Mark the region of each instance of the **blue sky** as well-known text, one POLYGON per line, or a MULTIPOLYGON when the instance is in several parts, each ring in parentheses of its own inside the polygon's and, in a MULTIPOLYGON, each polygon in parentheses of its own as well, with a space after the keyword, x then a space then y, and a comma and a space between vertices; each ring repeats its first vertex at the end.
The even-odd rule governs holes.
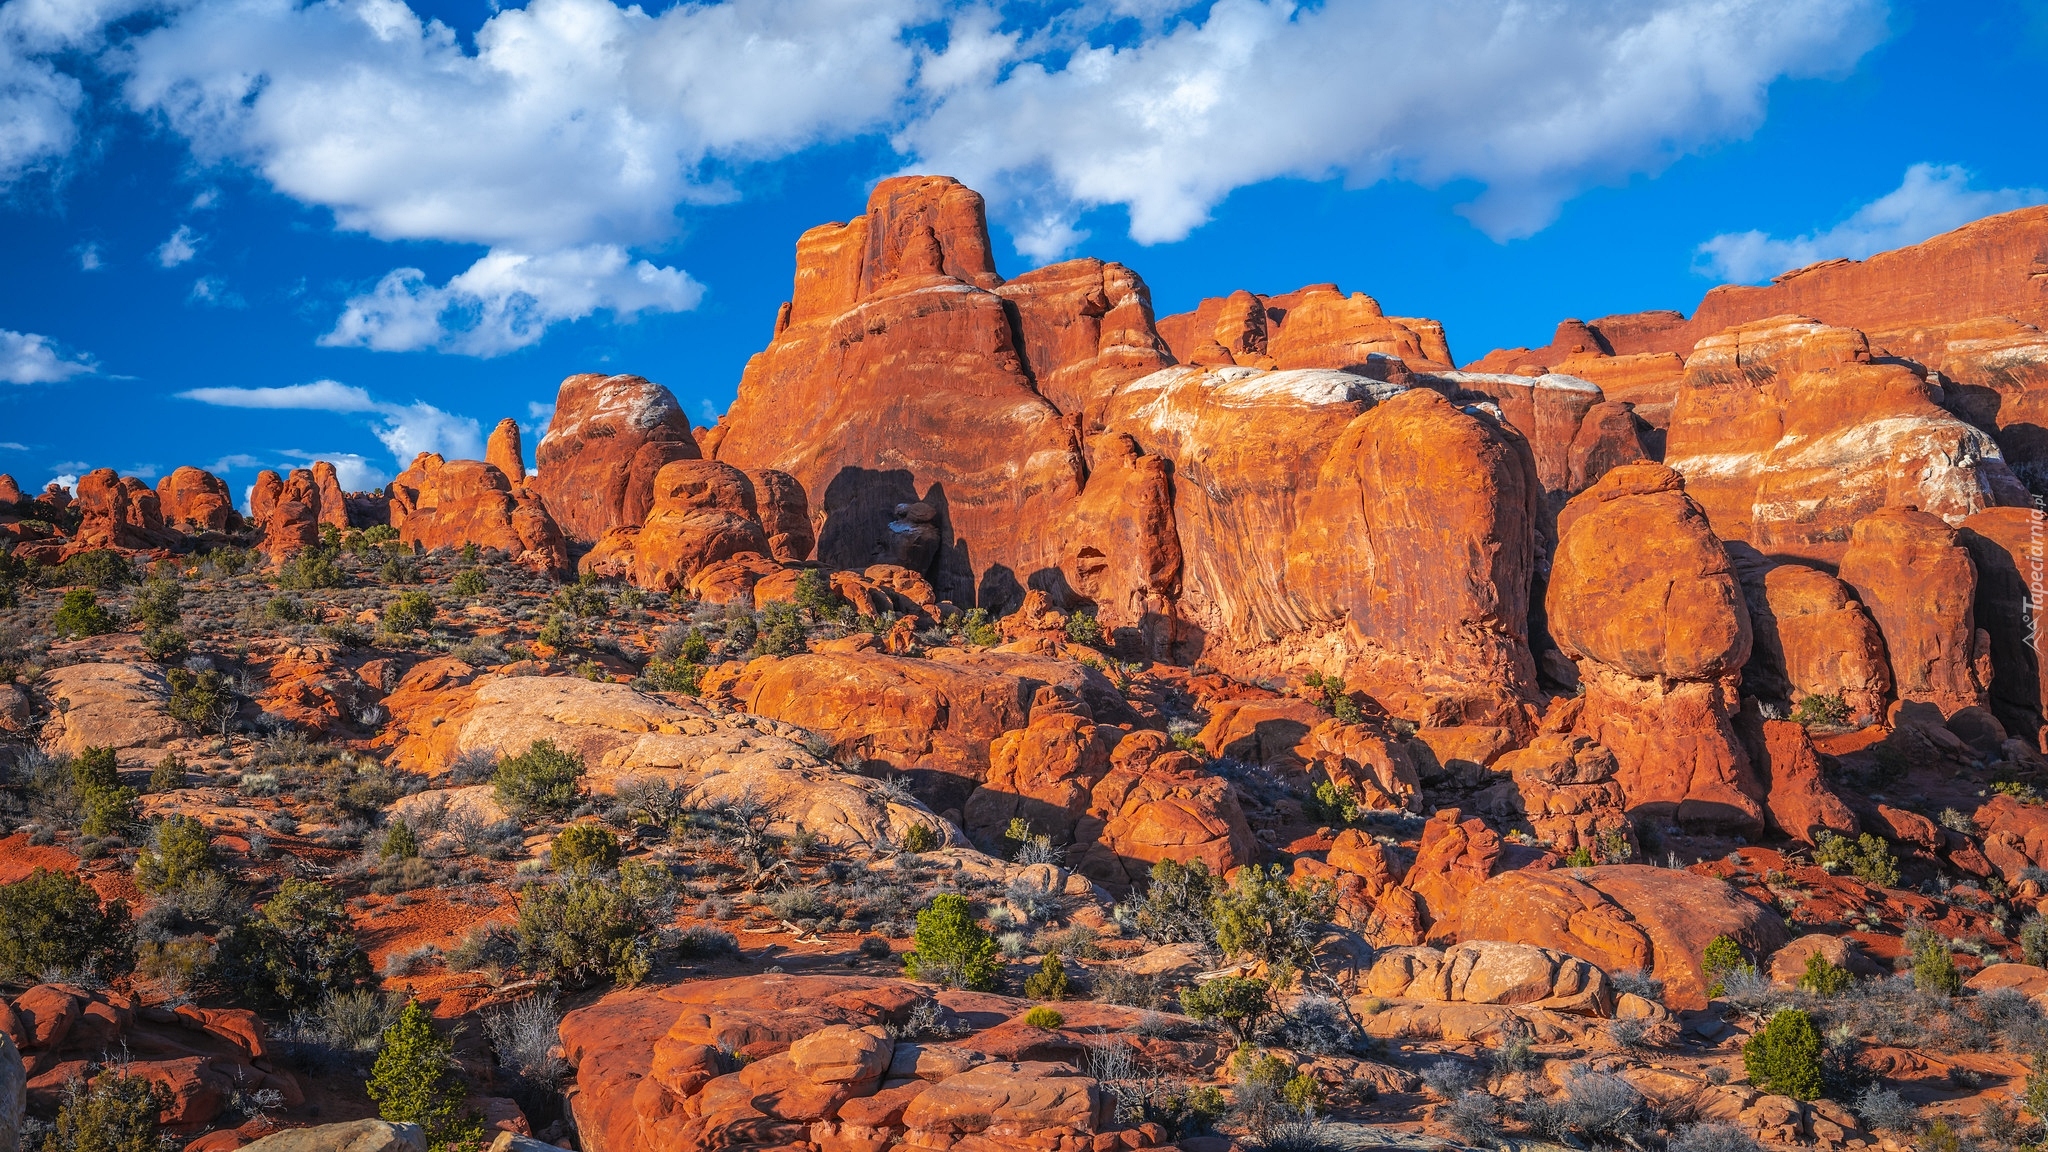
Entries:
POLYGON ((1126 262, 1146 277, 1162 315, 1239 287, 1274 293, 1328 279, 1376 295, 1390 313, 1440 318, 1461 361, 1501 345, 1545 343, 1559 317, 1694 305, 1710 285, 1912 242, 1981 215, 2048 199, 2039 74, 2048 61, 2048 4, 1855 0, 1332 0, 1296 7, 1279 0, 1074 0, 989 6, 946 0, 766 0, 625 9, 604 0, 541 0, 506 8, 461 0, 7 0, 0 8, 0 223, 9 273, 0 284, 0 467, 28 488, 99 465, 151 478, 183 462, 218 468, 239 493, 261 468, 335 458, 352 484, 381 483, 421 449, 477 452, 482 431, 509 414, 537 431, 560 378, 575 371, 635 371, 670 386, 701 423, 723 410, 789 289, 798 232, 857 212, 875 179, 905 170, 954 173, 986 193, 1005 273, 1081 253, 1126 262))

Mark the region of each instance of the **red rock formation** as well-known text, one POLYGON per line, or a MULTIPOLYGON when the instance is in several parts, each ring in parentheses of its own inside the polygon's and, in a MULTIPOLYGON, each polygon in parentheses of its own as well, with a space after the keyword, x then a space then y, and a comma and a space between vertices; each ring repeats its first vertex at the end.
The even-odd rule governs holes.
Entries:
POLYGON ((1665 462, 1688 477, 1688 491, 1706 509, 1718 535, 1748 542, 1767 555, 1839 562, 1852 523, 1879 508, 1911 504, 1955 522, 1985 507, 2027 502, 2026 492, 2005 466, 1991 437, 1942 410, 1925 380, 1904 364, 1873 361, 1867 339, 1855 329, 1831 328, 1797 317, 1781 317, 1724 331, 1702 341, 1688 361, 1669 429, 1665 462))
POLYGON ((2048 709, 2048 679, 2042 674, 2048 667, 2048 635, 2048 525, 2039 512, 2031 509, 1999 508, 1980 513, 1965 520, 1958 537, 1970 552, 1977 574, 1975 622, 1989 636, 1993 676, 1990 705, 2007 729, 2041 748, 2048 709))
POLYGON ((994 289, 1017 310, 1020 351, 1040 393, 1064 414, 1079 417, 1084 433, 1100 430, 1108 400, 1122 384, 1171 365, 1175 361, 1154 330, 1149 290, 1136 273, 1121 265, 1084 257, 1030 271, 994 289))
POLYGON ((1647 971, 1665 983, 1667 1005, 1677 1009, 1705 1007, 1707 982, 1699 964, 1704 947, 1714 936, 1729 935, 1751 956, 1761 959, 1789 938, 1781 917, 1719 879, 1683 871, 1639 865, 1612 865, 1586 869, 1506 872, 1492 878, 1466 895, 1455 934, 1458 940, 1500 940, 1557 949, 1583 958, 1610 972, 1647 971))
POLYGON ((1076 842, 1088 845, 1075 863, 1077 870, 1116 891, 1144 882, 1153 863, 1168 859, 1182 862, 1203 861, 1215 876, 1252 862, 1255 843, 1234 784, 1204 769, 1202 760, 1171 748, 1159 732, 1134 733, 1118 745, 1110 771, 1091 789, 1087 815, 1076 823, 1076 842))
POLYGON ((1586 737, 1555 733, 1539 734, 1526 748, 1509 751, 1494 762, 1493 770, 1510 774, 1510 780, 1483 793, 1475 801, 1481 810, 1502 820, 1525 819, 1537 839, 1561 854, 1582 848, 1597 855, 1609 853, 1614 842, 1634 846, 1634 832, 1626 814, 1627 796, 1614 778, 1618 768, 1613 752, 1586 737))
POLYGON ((1539 480, 1552 503, 1552 512, 1584 486, 1572 487, 1572 452, 1588 412, 1605 401, 1600 389, 1586 380, 1555 374, 1536 376, 1450 372, 1423 377, 1419 382, 1445 390, 1455 402, 1485 401, 1497 405, 1509 423, 1528 440, 1539 480))
POLYGON ((250 491, 250 521, 259 526, 267 524, 283 490, 283 480, 276 471, 266 469, 260 471, 250 491))
POLYGON ((522 485, 526 479, 520 429, 515 419, 508 417, 503 419, 495 426, 488 439, 486 447, 485 462, 497 468, 514 487, 522 485))
MULTIPOLYGON (((14 505, 23 501, 24 497, 14 478, 8 474, 0 473, 0 506, 14 505)), ((7 511, 12 512, 11 507, 7 511)))
MULTIPOLYGON (((965 828, 982 842, 996 847, 1013 819, 1023 819, 1035 834, 1049 835, 1057 846, 1073 844, 1076 824, 1088 814, 1093 790, 1111 768, 1112 748, 1120 748, 1115 731, 1099 728, 1084 705, 1048 686, 1035 693, 1028 726, 996 736, 989 744, 989 771, 985 783, 970 795, 963 809, 965 828)), ((1135 733, 1125 744, 1139 739, 1135 733)))
POLYGON ((208 472, 189 466, 180 466, 159 480, 155 489, 164 523, 190 531, 225 531, 240 519, 234 508, 232 495, 225 482, 208 472))
POLYGON ((1662 450, 1650 448, 1650 428, 1636 413, 1632 404, 1609 399, 1595 405, 1586 412, 1567 450, 1565 485, 1567 490, 1575 494, 1593 485, 1610 470, 1621 465, 1657 458, 1662 450))
POLYGON ((670 390, 636 375, 578 374, 566 378, 560 386, 549 429, 536 450, 536 472, 530 483, 567 539, 578 544, 593 544, 612 528, 640 525, 653 501, 654 477, 669 462, 701 458, 688 421, 670 390))
POLYGON ((629 574, 635 585, 669 591, 684 587, 701 571, 744 554, 765 558, 770 544, 759 517, 754 486, 748 475, 729 465, 707 460, 678 460, 665 465, 653 480, 653 503, 642 526, 613 528, 581 564, 585 571, 629 574))
POLYGON ((1854 838, 1861 828, 1853 810, 1826 782, 1817 753, 1804 725, 1788 721, 1760 719, 1752 710, 1744 712, 1740 727, 1766 789, 1766 816, 1772 830, 1793 839, 1813 843, 1816 832, 1823 830, 1854 838))
MULTIPOLYGON (((745 469, 772 468, 793 475, 821 514, 817 557, 830 567, 859 569, 876 562, 899 563, 928 575, 942 599, 997 608, 1014 606, 1035 574, 1058 569, 1062 550, 1054 529, 1083 486, 1085 467, 1073 427, 1034 386, 988 253, 981 197, 947 178, 906 177, 882 182, 870 198, 868 213, 848 224, 811 229, 799 241, 796 291, 769 347, 750 361, 718 446, 718 459, 745 469), (890 540, 915 530, 891 528, 899 509, 929 505, 933 553, 921 557, 896 551, 890 540)), ((1034 327, 1049 327, 1051 318, 1033 301, 1034 327)))
POLYGON ((1424 389, 1409 390, 1326 369, 1267 374, 1176 368, 1131 383, 1112 401, 1110 427, 1174 463, 1174 520, 1185 562, 1178 611, 1201 636, 1200 658, 1238 675, 1268 675, 1303 666, 1343 676, 1401 715, 1443 723, 1520 715, 1519 695, 1534 683, 1526 629, 1538 493, 1533 464, 1519 436, 1424 389))
POLYGON ((1563 509, 1546 603, 1552 635, 1565 654, 1576 659, 1587 697, 1576 730, 1613 750, 1631 810, 1651 810, 1686 823, 1734 829, 1755 836, 1762 828, 1761 790, 1731 726, 1742 668, 1750 653, 1752 635, 1741 589, 1725 552, 1677 472, 1646 462, 1614 469, 1563 509))
POLYGON ((1423 828, 1416 858, 1401 883, 1418 897, 1430 929, 1428 939, 1455 939, 1457 917, 1468 894, 1491 877, 1502 856, 1502 841, 1482 818, 1466 818, 1456 807, 1439 811, 1423 828))
POLYGON ((815 546, 816 540, 805 491, 795 478, 777 470, 761 469, 746 474, 754 489, 759 521, 767 539, 768 553, 776 560, 795 563, 807 560, 815 546))
POLYGON ((561 576, 569 570, 567 544, 545 507, 523 489, 516 489, 502 471, 482 461, 444 461, 438 454, 422 453, 389 486, 391 521, 403 542, 425 549, 458 548, 468 544, 503 551, 518 565, 561 576))
POLYGON ((339 484, 337 472, 331 463, 324 461, 316 461, 309 470, 315 487, 317 516, 320 523, 345 531, 350 527, 346 497, 339 484))
POLYGON ((1990 636, 1975 624, 1977 575, 1969 552, 1942 518, 1911 508, 1886 508, 1856 522, 1839 571, 1841 579, 1855 590, 1883 635, 1898 701, 1932 703, 1945 716, 1986 703, 1986 689, 1991 679, 1990 636))
POLYGON ((79 479, 77 505, 82 518, 68 549, 73 552, 99 548, 148 549, 176 546, 180 536, 165 526, 156 492, 135 478, 118 476, 112 469, 95 469, 79 479))
POLYGON ((1727 545, 1742 582, 1754 640, 1751 660, 1744 673, 1745 692, 1794 704, 1812 695, 1838 696, 1848 705, 1854 718, 1864 723, 1883 718, 1892 683, 1882 637, 1851 588, 1826 573, 1799 563, 1775 564, 1745 545, 1727 545))
POLYGON ((1194 311, 1159 318, 1157 331, 1176 361, 1212 367, 1236 365, 1278 369, 1321 368, 1359 371, 1382 379, 1404 367, 1414 371, 1448 370, 1453 366, 1442 326, 1437 321, 1385 316, 1377 301, 1361 292, 1345 296, 1334 284, 1316 284, 1280 296, 1266 297, 1240 291, 1228 297, 1204 299, 1194 311))

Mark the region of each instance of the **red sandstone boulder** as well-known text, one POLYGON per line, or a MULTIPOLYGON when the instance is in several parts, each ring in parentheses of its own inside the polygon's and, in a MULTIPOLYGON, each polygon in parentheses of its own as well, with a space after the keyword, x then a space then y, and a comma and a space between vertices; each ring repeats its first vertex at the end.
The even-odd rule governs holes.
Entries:
POLYGON ((1689 872, 1638 865, 1613 865, 1568 871, 1514 871, 1493 877, 1466 894, 1453 938, 1461 940, 1496 940, 1533 944, 1578 955, 1608 972, 1648 971, 1666 984, 1666 1004, 1675 1008, 1704 1007, 1706 985, 1699 959, 1708 940, 1727 934, 1760 962, 1789 937, 1780 916, 1719 880, 1689 872))
POLYGON ((746 473, 755 491, 756 507, 762 529, 766 535, 769 554, 775 560, 793 563, 808 560, 816 541, 805 492, 801 485, 789 474, 769 469, 761 469, 746 473))
POLYGON ((1140 742, 1130 750, 1120 744, 1113 767, 1091 790, 1087 816, 1077 823, 1076 840, 1088 845, 1075 864, 1077 870, 1108 887, 1119 890, 1144 881, 1152 864, 1168 858, 1183 863, 1200 860, 1218 877, 1252 860, 1255 842, 1234 784, 1205 770, 1201 761, 1185 752, 1167 751, 1155 732, 1128 736, 1124 743, 1140 742))
POLYGON ((1544 732, 1526 747, 1505 753, 1493 764, 1494 771, 1507 772, 1511 779, 1481 793, 1474 802, 1484 812, 1501 820, 1525 819, 1536 838, 1560 854, 1583 848, 1598 855, 1609 853, 1616 843, 1634 848, 1634 830, 1626 814, 1627 796, 1614 777, 1618 768, 1612 751, 1583 736, 1544 732))
POLYGON ((340 485, 335 467, 328 461, 315 461, 309 470, 314 484, 316 498, 313 503, 320 523, 341 530, 350 528, 347 499, 340 485))
POLYGON ((444 461, 438 454, 422 453, 390 484, 391 520, 402 541, 428 550, 472 544, 508 553, 516 564, 559 576, 569 570, 567 543, 545 507, 493 465, 482 461, 444 461))
POLYGON ((653 502, 642 525, 614 528, 582 562, 583 569, 601 574, 628 574, 636 585, 670 592, 685 586, 700 572, 745 553, 764 558, 770 547, 761 523, 752 481, 738 469, 715 461, 677 460, 664 466, 653 482, 653 502))
POLYGON ((1389 369, 1444 370, 1453 367, 1442 327, 1437 321, 1385 316, 1376 300, 1363 293, 1343 294, 1335 284, 1316 284, 1280 296, 1266 297, 1239 290, 1230 296, 1204 299, 1195 310, 1158 319, 1158 333, 1177 361, 1214 367, 1233 365, 1284 369, 1317 368, 1359 371, 1386 379, 1389 369))
POLYGON ((1792 839, 1813 843, 1816 833, 1823 830, 1853 838, 1861 831, 1855 812, 1827 783, 1816 751, 1804 725, 1782 720, 1763 720, 1746 710, 1739 725, 1766 791, 1765 797, 1767 821, 1772 829, 1792 839))
POLYGON ((250 491, 249 500, 251 521, 259 526, 268 524, 272 512, 282 493, 283 479, 276 471, 266 469, 260 471, 250 491))
POLYGON ((1589 488, 1615 467, 1653 458, 1660 454, 1649 447, 1650 428, 1635 412, 1633 404, 1606 399, 1588 409, 1568 447, 1566 465, 1566 487, 1572 494, 1589 488))
POLYGON ((187 531, 225 531, 239 521, 231 494, 225 482, 208 472, 189 466, 180 466, 159 480, 156 489, 160 511, 165 524, 187 531))
POLYGON ((1799 563, 1774 564, 1744 544, 1729 544, 1728 551, 1741 578, 1755 642, 1744 680, 1746 690, 1795 704, 1812 695, 1840 696, 1855 717, 1863 723, 1883 717, 1892 682, 1882 637, 1851 588, 1833 576, 1799 563))
POLYGON ((1913 508, 1886 508, 1857 521, 1839 569, 1840 579, 1855 589, 1883 636, 1899 701, 1932 703, 1945 717, 1962 709, 1984 706, 1990 674, 1990 638, 1975 622, 1976 570, 1957 533, 1939 517, 1913 508))
POLYGON ((1646 462, 1614 469, 1559 514, 1560 538, 1546 601, 1553 638, 1566 653, 1575 657, 1586 693, 1576 730, 1612 750, 1631 810, 1647 807, 1685 823, 1755 834, 1762 832, 1762 791, 1731 725, 1742 666, 1750 653, 1751 633, 1742 593, 1725 552, 1675 471, 1646 462))
POLYGON ((1420 901, 1431 938, 1452 938, 1458 915, 1467 896, 1491 876, 1502 855, 1502 839, 1480 818, 1464 818, 1459 809, 1443 809, 1424 825, 1416 857, 1402 882, 1420 901))
POLYGON ((1111 768, 1111 749, 1118 747, 1114 730, 1104 731, 1092 722, 1092 716, 1078 700, 1064 699, 1057 689, 1047 686, 1035 693, 1028 726, 996 736, 989 744, 989 770, 985 783, 970 795, 963 809, 966 829, 986 843, 996 844, 1014 819, 1023 819, 1034 833, 1050 836, 1056 846, 1073 843, 1076 824, 1088 814, 1093 790, 1111 768))
POLYGON ((530 484, 568 541, 592 545, 614 528, 640 525, 653 503, 655 477, 668 462, 701 458, 687 418, 668 389, 636 375, 578 374, 566 378, 560 386, 549 428, 536 450, 536 472, 530 484))
POLYGON ((1445 390, 1453 400, 1464 403, 1489 402, 1498 406, 1509 423, 1527 439, 1534 459, 1537 475, 1549 499, 1552 513, 1585 485, 1573 486, 1572 452, 1588 413, 1605 401, 1600 388, 1589 381, 1555 373, 1536 376, 1463 372, 1445 372, 1422 377, 1418 382, 1445 390))

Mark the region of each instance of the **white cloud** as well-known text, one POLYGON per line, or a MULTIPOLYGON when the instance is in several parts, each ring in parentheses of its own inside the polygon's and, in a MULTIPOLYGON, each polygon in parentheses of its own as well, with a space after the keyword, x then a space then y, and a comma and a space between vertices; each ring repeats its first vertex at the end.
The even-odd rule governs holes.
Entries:
POLYGON ((476 31, 472 55, 448 26, 424 19, 398 0, 212 0, 195 5, 135 43, 126 58, 126 97, 137 107, 161 112, 204 156, 247 162, 287 196, 332 208, 341 227, 385 238, 457 240, 538 253, 596 242, 640 243, 673 234, 676 204, 730 198, 709 162, 765 159, 883 125, 897 113, 916 63, 904 30, 936 13, 936 0, 737 0, 715 5, 679 5, 657 15, 604 0, 540 0, 495 14, 476 31))
POLYGON ((949 91, 896 137, 922 170, 946 171, 985 191, 1031 255, 1050 258, 1074 241, 1077 210, 1116 203, 1128 207, 1132 237, 1146 243, 1181 239, 1231 190, 1275 178, 1342 179, 1356 187, 1394 176, 1432 186, 1469 179, 1485 189, 1460 211, 1497 240, 1527 235, 1548 225, 1564 201, 1590 185, 1657 171, 1692 148, 1748 133, 1762 121, 1768 88, 1778 77, 1813 75, 1848 67, 1884 35, 1883 0, 1602 0, 1534 5, 1515 0, 1360 0, 1302 8, 1285 0, 1217 0, 1206 16, 1126 48, 1078 46, 1061 65, 1021 61, 1001 81, 949 91))
POLYGON ((77 375, 93 373, 98 369, 93 359, 87 355, 67 356, 46 336, 0 329, 0 383, 27 384, 61 382, 77 375))
POLYGON ((57 485, 67 491, 74 491, 79 479, 79 474, 71 472, 65 472, 52 476, 48 483, 57 485))
POLYGON ((536 444, 546 435, 556 408, 555 402, 529 401, 527 405, 529 422, 521 425, 522 432, 527 438, 527 443, 536 444))
POLYGON ((216 474, 252 468, 261 468, 265 466, 265 462, 262 458, 247 454, 230 454, 207 466, 206 470, 216 474))
POLYGON ((156 249, 155 255, 160 266, 166 269, 174 268, 193 259, 197 253, 197 244, 202 238, 188 226, 180 225, 168 239, 156 249))
POLYGON ((496 248, 443 286, 432 286, 420 269, 404 268, 388 273, 371 292, 351 298, 334 328, 318 340, 322 345, 367 347, 388 352, 428 348, 483 357, 500 355, 537 342, 550 325, 606 310, 622 321, 644 312, 678 312, 696 307, 704 288, 683 271, 632 258, 618 245, 592 245, 534 257, 496 248))
POLYGON ((77 248, 80 270, 87 271, 97 270, 103 266, 104 261, 97 243, 89 243, 77 248))
POLYGON ((159 465, 152 463, 131 465, 123 474, 145 480, 154 480, 162 473, 159 465))
POLYGON ((0 450, 24 451, 28 451, 28 446, 18 442, 6 441, 0 443, 0 450))
POLYGON ((481 459, 484 441, 477 420, 447 412, 419 400, 405 405, 377 400, 363 389, 327 379, 305 384, 255 388, 225 387, 201 388, 178 393, 177 397, 217 406, 237 408, 322 411, 373 416, 372 431, 404 468, 418 452, 437 452, 448 458, 481 459))
POLYGON ((366 390, 325 379, 312 383, 262 388, 222 387, 200 388, 178 393, 178 397, 216 406, 242 408, 312 410, 346 413, 374 412, 379 407, 366 390))
POLYGON ((195 280, 188 295, 188 303, 234 309, 247 308, 247 303, 241 295, 233 291, 221 277, 205 276, 195 280))
POLYGON ((1960 166, 1920 163, 1908 167, 1900 187, 1862 206, 1833 228, 1784 240, 1756 230, 1718 235, 1698 246, 1697 271, 1741 283, 1760 282, 1786 271, 1834 258, 1860 259, 1887 250, 1914 244, 1982 217, 2048 201, 2048 192, 2038 188, 1970 189, 1972 173, 1960 166))

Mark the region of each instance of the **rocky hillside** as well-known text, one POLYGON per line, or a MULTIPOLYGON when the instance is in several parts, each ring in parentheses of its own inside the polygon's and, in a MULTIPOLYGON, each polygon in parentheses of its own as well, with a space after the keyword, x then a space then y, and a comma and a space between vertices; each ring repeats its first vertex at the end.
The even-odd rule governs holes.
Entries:
POLYGON ((635 375, 570 376, 530 472, 514 421, 500 423, 481 462, 422 455, 382 492, 345 493, 330 465, 261 477, 244 512, 218 477, 181 467, 153 486, 103 470, 38 494, 0 488, 0 1149, 322 1150, 1040 1152, 1520 1142, 1739 1152, 1761 1145, 1942 1151, 2038 1143, 2048 1111, 2048 785, 2039 627, 2044 483, 2048 214, 2030 208, 1894 253, 1711 293, 1698 312, 1566 321, 1550 349, 1500 351, 1458 370, 1443 327, 1324 284, 1273 297, 1238 291, 1161 318, 1134 270, 1085 258, 1002 278, 975 192, 940 176, 884 181, 861 216, 799 237, 795 287, 723 420, 693 429, 669 390, 635 375))

